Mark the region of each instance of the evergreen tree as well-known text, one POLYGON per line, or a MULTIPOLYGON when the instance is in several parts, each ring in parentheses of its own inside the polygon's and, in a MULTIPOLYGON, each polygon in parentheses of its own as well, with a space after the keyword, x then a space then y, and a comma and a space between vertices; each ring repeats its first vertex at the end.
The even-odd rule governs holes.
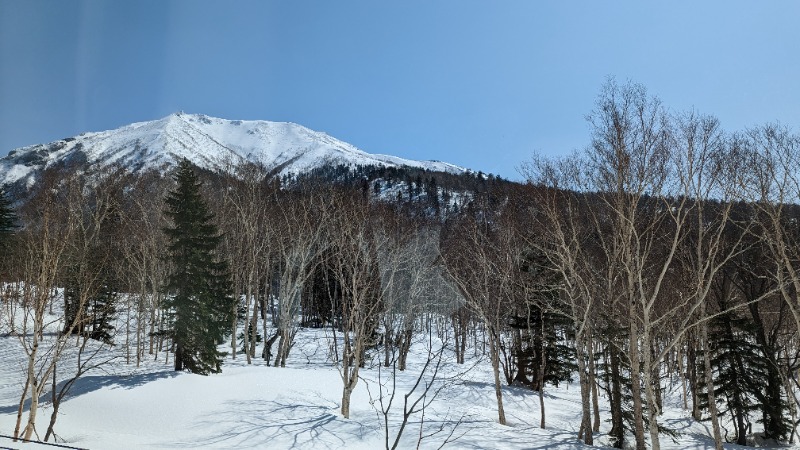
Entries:
POLYGON ((65 316, 64 331, 84 335, 107 344, 113 344, 115 332, 114 320, 117 314, 117 302, 118 294, 115 288, 117 281, 111 277, 108 268, 92 269, 101 271, 97 280, 98 286, 92 289, 92 291, 82 302, 81 297, 86 286, 82 286, 80 280, 74 275, 77 270, 75 266, 66 268, 67 272, 64 290, 64 312, 65 316))
MULTIPOLYGON (((730 414, 733 422, 737 444, 746 445, 751 413, 760 410, 756 394, 761 392, 766 371, 766 366, 752 338, 752 324, 733 313, 727 313, 712 320, 710 326, 712 330, 710 346, 712 352, 711 363, 714 373, 714 395, 720 401, 719 412, 721 416, 730 414)), ((708 408, 707 395, 701 395, 701 407, 708 408)), ((699 389, 705 394, 705 386, 699 389)), ((698 371, 703 372, 702 364, 698 371)))
POLYGON ((216 348, 222 343, 231 320, 233 303, 232 288, 227 264, 216 255, 216 250, 222 238, 212 221, 214 217, 201 195, 201 185, 188 160, 183 159, 173 177, 178 186, 166 198, 166 214, 174 225, 163 229, 169 241, 168 252, 172 266, 166 289, 168 294, 166 305, 169 323, 168 335, 172 337, 175 347, 175 370, 187 370, 193 373, 204 374, 220 372, 223 354, 216 348))
POLYGON ((12 206, 12 204, 4 189, 0 188, 0 249, 5 250, 10 246, 10 240, 17 226, 17 217, 12 206))
POLYGON ((0 280, 4 275, 6 270, 10 268, 11 262, 12 239, 17 226, 17 217, 11 203, 4 190, 0 187, 0 280))
POLYGON ((567 344, 570 338, 571 323, 560 307, 557 296, 557 287, 559 280, 545 256, 539 250, 529 249, 526 253, 520 269, 529 279, 530 283, 529 297, 526 308, 509 317, 509 326, 521 340, 512 350, 518 370, 515 382, 529 386, 537 392, 547 384, 551 384, 557 387, 561 382, 571 381, 571 377, 577 366, 574 362, 577 357, 575 349, 567 344))
POLYGON ((116 329, 113 323, 117 313, 117 300, 118 294, 115 289, 116 281, 109 276, 106 272, 104 275, 104 281, 96 295, 91 298, 88 307, 88 317, 89 337, 93 339, 101 341, 108 344, 113 344, 116 329))

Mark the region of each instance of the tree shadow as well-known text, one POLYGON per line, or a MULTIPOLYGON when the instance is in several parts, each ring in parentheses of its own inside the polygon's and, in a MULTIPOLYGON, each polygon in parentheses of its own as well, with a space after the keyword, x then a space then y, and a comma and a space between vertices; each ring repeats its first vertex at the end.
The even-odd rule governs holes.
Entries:
MULTIPOLYGON (((578 441, 577 437, 577 433, 562 431, 558 432, 548 431, 545 436, 539 435, 521 430, 517 427, 509 427, 508 431, 502 434, 500 439, 504 442, 513 446, 532 450, 563 449, 582 449, 593 448, 578 441)), ((454 448, 467 449, 475 449, 498 448, 498 435, 493 433, 491 439, 486 434, 485 424, 481 427, 475 428, 474 432, 470 433, 470 441, 465 441, 459 440, 452 444, 454 448)), ((595 433, 596 438, 599 433, 595 433)))
POLYGON ((312 448, 319 449, 346 448, 351 443, 362 440, 365 436, 380 432, 380 428, 364 424, 355 419, 344 419, 338 415, 338 404, 330 401, 322 400, 323 404, 311 403, 302 399, 279 399, 270 401, 258 400, 243 400, 226 402, 223 408, 206 415, 194 428, 201 430, 211 430, 204 436, 200 436, 191 442, 176 442, 168 445, 174 448, 216 447, 239 448, 245 447, 254 448, 312 448))
MULTIPOLYGON (((137 374, 133 375, 85 375, 78 379, 70 389, 68 394, 64 400, 93 392, 105 388, 117 387, 125 389, 132 389, 160 379, 172 378, 177 376, 178 372, 168 371, 137 374)), ((18 402, 10 405, 0 406, 0 414, 5 414, 16 413, 18 409, 18 402)), ((47 390, 41 395, 41 401, 49 403, 51 391, 47 390)), ((30 399, 26 399, 24 406, 25 411, 30 409, 30 399)), ((67 380, 57 383, 57 389, 59 390, 63 387, 67 380)))

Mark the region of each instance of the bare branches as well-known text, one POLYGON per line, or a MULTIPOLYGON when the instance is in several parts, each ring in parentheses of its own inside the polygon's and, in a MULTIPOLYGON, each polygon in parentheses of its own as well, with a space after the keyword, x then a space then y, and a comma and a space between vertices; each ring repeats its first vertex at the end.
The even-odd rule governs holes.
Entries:
MULTIPOLYGON (((393 450, 399 447, 402 438, 413 417, 419 415, 419 431, 417 441, 417 448, 421 445, 422 441, 442 433, 445 429, 445 422, 429 433, 424 433, 425 413, 443 392, 447 389, 453 388, 460 380, 460 375, 451 376, 443 378, 440 372, 444 359, 444 353, 448 345, 446 341, 442 341, 436 349, 430 329, 427 341, 427 356, 411 386, 402 396, 402 411, 396 411, 395 400, 398 394, 398 361, 396 357, 391 360, 388 380, 383 379, 383 369, 379 365, 377 372, 377 391, 374 397, 369 382, 365 380, 370 397, 370 402, 376 410, 383 423, 385 448, 393 450)), ((451 428, 440 447, 454 441, 453 437, 464 416, 462 416, 451 428)))

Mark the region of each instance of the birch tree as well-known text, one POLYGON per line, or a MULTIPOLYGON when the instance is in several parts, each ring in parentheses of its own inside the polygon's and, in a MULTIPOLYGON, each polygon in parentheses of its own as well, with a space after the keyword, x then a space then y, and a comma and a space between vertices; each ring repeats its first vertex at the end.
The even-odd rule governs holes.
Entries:
POLYGON ((14 436, 19 438, 25 399, 31 398, 22 438, 28 440, 36 433, 36 421, 40 398, 48 386, 47 379, 53 379, 54 409, 45 439, 52 435, 60 401, 73 383, 69 383, 56 395, 57 368, 66 352, 79 359, 78 367, 70 379, 75 380, 85 373, 86 369, 94 364, 93 360, 109 342, 103 340, 86 347, 90 334, 84 330, 90 318, 87 314, 90 300, 107 281, 104 275, 112 263, 109 253, 98 252, 108 235, 107 229, 118 206, 117 190, 107 182, 114 179, 118 173, 95 174, 99 179, 93 184, 85 184, 87 179, 79 175, 66 176, 62 173, 54 171, 45 173, 25 211, 26 227, 22 235, 23 249, 21 275, 24 281, 20 295, 24 318, 17 337, 27 357, 26 381, 20 400, 14 436), (77 267, 78 287, 72 306, 73 314, 67 316, 65 311, 54 311, 53 303, 59 295, 59 286, 65 275, 65 267, 77 267), (69 343, 73 337, 84 342, 74 352, 70 352, 69 343))
POLYGON ((341 291, 341 329, 342 349, 338 367, 343 383, 341 413, 344 418, 350 418, 350 403, 351 395, 359 380, 359 371, 367 356, 367 347, 371 345, 381 310, 378 248, 384 241, 378 239, 375 222, 371 217, 371 210, 367 201, 344 193, 335 193, 337 217, 331 224, 337 231, 331 234, 334 255, 332 265, 334 276, 341 291))
POLYGON ((255 353, 256 337, 258 326, 258 297, 263 298, 261 279, 270 266, 268 259, 268 244, 273 237, 266 225, 273 188, 265 168, 252 164, 246 163, 235 166, 232 176, 226 176, 222 191, 222 201, 225 212, 220 219, 225 235, 224 241, 232 263, 235 297, 238 301, 234 304, 231 349, 232 358, 236 358, 236 338, 240 304, 238 300, 242 293, 244 297, 244 315, 243 344, 247 363, 251 364, 255 353))
POLYGON ((516 280, 521 264, 523 247, 510 221, 505 221, 501 214, 492 215, 488 207, 488 196, 474 200, 473 209, 466 214, 452 221, 445 229, 442 250, 442 256, 448 275, 465 303, 486 328, 490 362, 492 367, 499 422, 502 426, 507 424, 504 407, 500 374, 501 368, 501 335, 506 329, 509 306, 515 299, 516 280))
POLYGON ((328 219, 326 215, 332 212, 325 200, 327 194, 318 188, 313 188, 306 192, 275 192, 278 211, 270 225, 276 230, 277 239, 272 243, 275 247, 278 268, 276 276, 277 291, 275 295, 277 302, 277 307, 274 313, 278 339, 278 348, 274 365, 284 367, 296 333, 296 319, 300 311, 301 296, 307 283, 312 276, 314 266, 319 263, 319 257, 325 250, 327 243, 324 225, 328 219))

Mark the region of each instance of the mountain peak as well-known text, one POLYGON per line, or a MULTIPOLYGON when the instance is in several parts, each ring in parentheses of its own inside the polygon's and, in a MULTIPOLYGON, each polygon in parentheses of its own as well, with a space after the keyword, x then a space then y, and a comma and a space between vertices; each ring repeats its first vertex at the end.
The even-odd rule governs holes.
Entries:
POLYGON ((30 185, 39 171, 65 161, 83 161, 87 164, 102 166, 119 164, 134 172, 152 169, 164 171, 174 166, 178 160, 184 158, 201 167, 212 170, 223 170, 231 165, 246 161, 262 164, 267 168, 278 169, 281 174, 299 174, 328 164, 361 165, 374 165, 391 167, 406 166, 455 173, 466 172, 463 168, 436 161, 417 161, 384 155, 370 154, 321 132, 315 131, 294 123, 253 120, 230 120, 179 111, 157 120, 133 123, 113 130, 87 133, 49 143, 30 146, 14 150, 0 160, 0 185, 25 181, 30 185))

